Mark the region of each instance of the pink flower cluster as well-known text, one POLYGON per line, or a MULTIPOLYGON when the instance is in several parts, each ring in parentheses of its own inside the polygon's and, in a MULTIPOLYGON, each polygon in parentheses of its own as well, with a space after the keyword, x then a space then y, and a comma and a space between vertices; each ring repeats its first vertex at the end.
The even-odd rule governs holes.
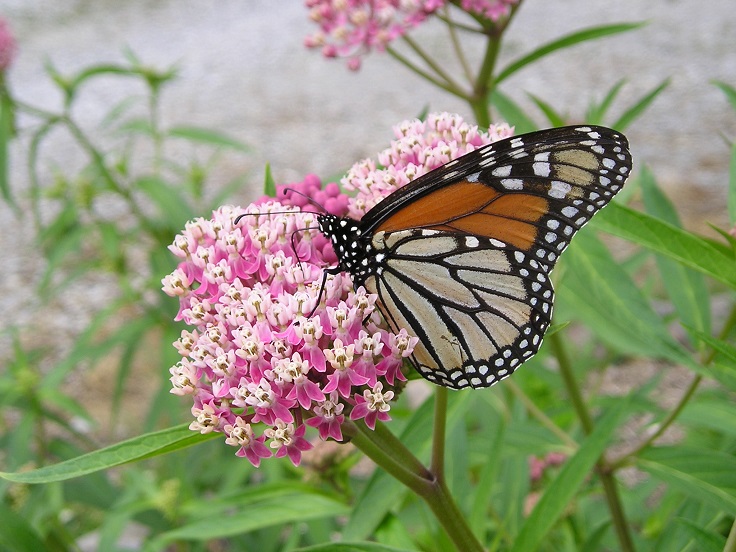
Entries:
MULTIPOLYGON (((403 35, 423 22, 432 14, 449 3, 448 0, 306 0, 306 5, 309 10, 310 19, 319 25, 321 30, 305 39, 305 46, 312 48, 320 48, 324 56, 330 58, 347 58, 349 69, 356 70, 360 68, 361 56, 373 50, 383 51, 390 42, 403 35)), ((509 13, 510 5, 516 4, 519 0, 462 0, 461 5, 464 10, 479 16, 495 21, 509 13)))
MULTIPOLYGON (((395 391, 388 389, 404 377, 400 368, 418 340, 403 330, 397 334, 386 331, 374 304, 377 298, 361 289, 355 291, 348 274, 328 275, 319 300, 324 269, 335 264, 331 244, 316 229, 315 214, 270 200, 244 209, 223 207, 214 212, 211 220, 200 218, 189 222, 169 248, 181 261, 177 269, 162 280, 164 292, 180 299, 178 318, 190 326, 174 344, 182 358, 170 369, 173 394, 190 396, 193 401, 191 429, 207 433, 214 431, 225 433, 227 443, 238 448, 236 453, 258 467, 262 458, 288 456, 296 466, 300 461, 302 452, 312 447, 305 434, 308 425, 318 429, 320 438, 342 440, 341 425, 345 419, 362 420, 373 429, 377 420, 386 420, 395 391)), ((323 193, 324 204, 345 208, 348 199, 334 186, 322 191, 319 181, 310 176, 305 182, 289 186, 313 197, 323 193)), ((292 192, 294 202, 305 198, 292 192)))
POLYGON ((535 456, 530 456, 528 460, 529 464, 530 480, 534 483, 539 482, 548 468, 560 466, 567 460, 567 455, 559 452, 551 452, 541 459, 535 456))
POLYGON ((7 70, 11 64, 16 54, 16 43, 7 21, 1 18, 0 19, 0 73, 1 73, 7 70))
POLYGON ((404 121, 394 127, 395 139, 388 148, 378 154, 377 162, 372 159, 366 159, 355 164, 341 181, 344 189, 358 192, 348 201, 348 215, 358 220, 376 204, 389 194, 418 177, 454 159, 472 151, 483 145, 503 139, 513 135, 513 128, 507 124, 491 125, 487 132, 480 131, 477 125, 467 123, 459 115, 444 113, 429 113, 426 121, 414 120, 404 121))

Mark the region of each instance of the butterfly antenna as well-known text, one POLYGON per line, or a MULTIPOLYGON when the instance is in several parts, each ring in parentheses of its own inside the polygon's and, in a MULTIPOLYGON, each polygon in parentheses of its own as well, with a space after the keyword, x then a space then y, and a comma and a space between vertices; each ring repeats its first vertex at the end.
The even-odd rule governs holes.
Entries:
POLYGON ((296 194, 305 198, 308 202, 314 206, 319 209, 319 211, 323 213, 328 213, 324 206, 306 194, 298 190, 291 188, 284 188, 283 193, 285 194, 289 192, 296 194))

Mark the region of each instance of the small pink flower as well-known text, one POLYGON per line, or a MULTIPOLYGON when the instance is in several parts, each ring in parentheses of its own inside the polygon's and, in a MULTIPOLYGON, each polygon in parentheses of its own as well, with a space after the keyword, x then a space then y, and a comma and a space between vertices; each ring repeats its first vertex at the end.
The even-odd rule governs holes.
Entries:
POLYGON ((391 419, 388 413, 390 406, 388 403, 393 399, 394 395, 393 391, 382 392, 383 384, 379 382, 370 390, 365 390, 362 395, 355 394, 355 398, 356 404, 350 415, 350 420, 355 420, 365 418, 365 423, 370 429, 374 429, 376 420, 387 421, 391 419))
POLYGON ((291 423, 287 424, 280 420, 276 420, 275 427, 264 430, 264 435, 271 440, 270 447, 278 450, 274 456, 281 457, 288 455, 290 459, 295 466, 299 466, 301 459, 301 453, 312 448, 312 445, 304 437, 306 426, 302 425, 295 429, 294 424, 291 423))
POLYGON ((328 384, 324 387, 324 393, 330 393, 336 390, 344 397, 350 396, 352 386, 360 386, 365 384, 369 381, 367 377, 362 376, 350 368, 353 363, 355 344, 350 344, 345 347, 340 339, 336 339, 334 343, 333 349, 326 349, 323 351, 326 358, 335 371, 327 377, 328 384))
POLYGON ((328 398, 323 401, 313 409, 315 416, 306 420, 307 425, 318 428, 321 439, 326 440, 330 437, 337 441, 342 441, 341 423, 345 420, 342 414, 345 405, 340 402, 337 392, 333 391, 328 398))
MULTIPOLYGON (((321 50, 323 57, 346 59, 348 68, 357 71, 361 65, 361 57, 372 51, 383 52, 390 43, 403 36, 426 20, 438 10, 450 3, 446 0, 306 0, 305 4, 309 10, 309 18, 319 26, 319 30, 304 39, 305 47, 321 50)), ((463 10, 495 22, 509 13, 511 5, 518 3, 518 0, 463 0, 460 4, 463 10)))
POLYGON ((246 457, 255 467, 259 467, 261 458, 267 458, 273 455, 271 452, 264 444, 265 436, 255 437, 252 426, 240 417, 235 418, 235 425, 224 425, 224 433, 229 436, 225 439, 226 444, 239 447, 236 455, 240 457, 246 457))
POLYGON ((0 17, 0 73, 5 72, 11 65, 16 55, 17 47, 15 39, 6 20, 0 17))

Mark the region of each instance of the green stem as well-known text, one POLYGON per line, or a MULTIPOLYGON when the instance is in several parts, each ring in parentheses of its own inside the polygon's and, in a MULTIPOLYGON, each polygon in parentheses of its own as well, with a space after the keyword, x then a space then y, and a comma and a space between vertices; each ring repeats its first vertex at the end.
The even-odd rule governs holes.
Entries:
MULTIPOLYGON (((628 460, 653 444, 671 425, 677 418, 689 401, 703 380, 703 376, 698 374, 693 379, 675 407, 669 413, 663 421, 658 426, 656 431, 632 450, 615 460, 610 462, 609 466, 613 469, 619 468, 628 462, 628 460)), ((736 306, 731 311, 718 336, 718 340, 724 340, 729 334, 736 323, 736 306)), ((711 349, 701 362, 703 366, 709 365, 712 361, 716 353, 716 349, 711 349)))
POLYGON ((512 378, 508 378, 504 383, 505 387, 511 391, 513 395, 521 401, 529 414, 538 421, 552 433, 558 437, 563 443, 574 451, 578 449, 579 445, 573 438, 558 426, 539 408, 534 403, 524 392, 512 378))
POLYGON ((413 63, 407 58, 390 46, 386 46, 386 51, 395 59, 411 71, 415 73, 435 86, 463 99, 467 99, 466 95, 462 90, 454 88, 448 83, 442 81, 422 69, 413 63))
MULTIPOLYGON (((633 552, 635 549, 618 491, 613 473, 610 467, 605 464, 603 456, 597 461, 596 469, 604 489, 607 503, 620 546, 621 552, 633 552)), ((588 409, 579 386, 572 369, 572 365, 561 338, 560 332, 556 332, 549 337, 553 351, 558 361, 560 372, 568 394, 586 435, 591 433, 594 428, 592 417, 588 409)))
POLYGON ((376 431, 372 431, 362 422, 344 422, 342 431, 352 438, 352 443, 380 467, 423 499, 430 508, 459 551, 483 552, 483 547, 474 536, 463 514, 453 499, 444 481, 422 465, 400 442, 394 435, 392 439, 383 433, 384 428, 379 429, 383 424, 379 422, 376 426, 376 431))
POLYGON ((472 72, 462 48, 457 32, 457 27, 450 17, 450 10, 448 5, 444 9, 445 15, 442 20, 447 24, 451 43, 455 52, 455 54, 461 66, 466 79, 471 83, 473 82, 473 77, 472 72))
POLYGON ((430 68, 445 82, 452 88, 459 91, 461 88, 453 79, 450 74, 445 71, 441 65, 434 60, 408 35, 404 35, 402 39, 427 65, 430 68))

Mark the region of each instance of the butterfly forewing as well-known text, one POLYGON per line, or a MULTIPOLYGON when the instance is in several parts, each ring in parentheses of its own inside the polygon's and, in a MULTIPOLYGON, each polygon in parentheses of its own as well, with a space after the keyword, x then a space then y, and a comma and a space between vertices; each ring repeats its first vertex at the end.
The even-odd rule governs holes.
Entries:
POLYGON ((379 296, 379 307, 394 331, 403 328, 421 339, 410 361, 430 381, 453 388, 491 386, 536 353, 551 319, 553 292, 548 274, 574 234, 620 190, 632 167, 626 139, 619 133, 602 127, 582 126, 547 130, 507 139, 481 148, 419 178, 385 198, 358 222, 321 216, 320 228, 333 240, 341 269, 351 272, 356 287, 362 285, 379 296))

